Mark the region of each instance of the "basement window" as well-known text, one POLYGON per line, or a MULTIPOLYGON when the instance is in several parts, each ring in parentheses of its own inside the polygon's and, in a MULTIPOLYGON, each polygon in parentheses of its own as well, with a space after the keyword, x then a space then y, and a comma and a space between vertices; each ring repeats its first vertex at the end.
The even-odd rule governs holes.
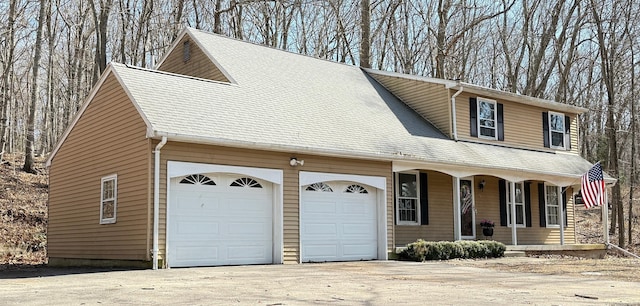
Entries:
POLYGON ((100 224, 111 224, 116 222, 117 198, 117 175, 112 175, 101 178, 101 192, 100 215, 100 224))

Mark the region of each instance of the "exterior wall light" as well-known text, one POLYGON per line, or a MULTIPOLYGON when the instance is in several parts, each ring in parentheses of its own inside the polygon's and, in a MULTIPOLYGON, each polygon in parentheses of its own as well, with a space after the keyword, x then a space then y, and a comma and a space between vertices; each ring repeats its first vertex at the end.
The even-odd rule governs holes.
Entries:
POLYGON ((299 165, 302 166, 304 165, 304 160, 298 160, 297 158, 293 157, 290 160, 290 166, 295 167, 299 165))

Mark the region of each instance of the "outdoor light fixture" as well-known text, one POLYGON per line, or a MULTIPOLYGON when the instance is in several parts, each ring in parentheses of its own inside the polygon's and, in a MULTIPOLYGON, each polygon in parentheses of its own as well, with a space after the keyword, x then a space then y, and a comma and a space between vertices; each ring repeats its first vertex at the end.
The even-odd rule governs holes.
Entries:
POLYGON ((303 166, 304 164, 304 160, 297 160, 297 158, 293 157, 290 160, 290 166, 295 167, 298 165, 303 166))
POLYGON ((484 179, 480 181, 479 186, 478 186, 481 191, 483 191, 484 188, 486 184, 486 182, 484 179))

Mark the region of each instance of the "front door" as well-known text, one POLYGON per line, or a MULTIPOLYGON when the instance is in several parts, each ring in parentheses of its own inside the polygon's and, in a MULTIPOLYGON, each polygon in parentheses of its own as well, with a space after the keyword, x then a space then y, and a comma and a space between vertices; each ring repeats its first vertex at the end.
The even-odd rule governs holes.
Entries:
POLYGON ((460 179, 460 215, 461 237, 463 239, 475 239, 475 208, 473 192, 473 179, 460 179))

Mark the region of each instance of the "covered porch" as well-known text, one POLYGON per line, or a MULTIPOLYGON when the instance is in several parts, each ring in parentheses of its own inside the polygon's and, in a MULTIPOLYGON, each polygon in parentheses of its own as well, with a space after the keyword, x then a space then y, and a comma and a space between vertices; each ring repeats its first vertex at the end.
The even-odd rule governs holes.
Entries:
MULTIPOLYGON (((497 157, 487 163, 484 157, 476 163, 434 163, 410 161, 393 162, 394 182, 394 240, 397 248, 420 239, 434 241, 481 240, 488 239, 498 241, 510 246, 561 246, 578 244, 575 232, 574 208, 574 194, 579 191, 581 175, 590 169, 591 164, 577 155, 542 152, 484 146, 488 154, 497 157), (492 233, 484 233, 481 224, 488 221, 493 224, 492 233)), ((612 178, 607 178, 609 183, 615 182, 612 178)))

